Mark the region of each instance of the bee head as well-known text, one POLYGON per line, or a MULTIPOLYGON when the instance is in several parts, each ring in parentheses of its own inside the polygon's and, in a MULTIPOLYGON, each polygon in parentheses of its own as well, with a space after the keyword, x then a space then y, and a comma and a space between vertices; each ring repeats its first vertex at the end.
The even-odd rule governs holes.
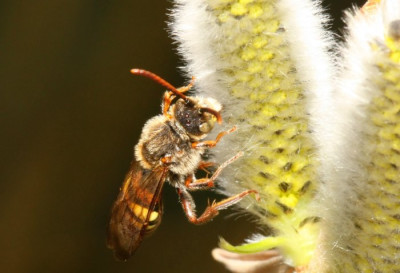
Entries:
POLYGON ((204 138, 210 131, 214 128, 215 122, 221 123, 222 121, 220 114, 221 107, 220 103, 215 100, 211 98, 191 97, 185 100, 181 99, 177 100, 173 108, 173 113, 176 120, 181 125, 191 138, 196 140, 204 138))
POLYGON ((204 138, 213 128, 216 122, 221 123, 222 119, 220 113, 222 107, 221 104, 214 99, 210 98, 194 97, 189 97, 183 94, 185 92, 193 85, 194 77, 192 79, 192 83, 182 89, 178 89, 157 75, 149 71, 142 69, 138 69, 131 69, 132 74, 145 76, 157 82, 168 89, 168 92, 172 92, 169 96, 173 98, 178 98, 176 102, 172 106, 171 104, 168 111, 185 131, 192 140, 197 140, 204 138), (181 90, 185 88, 185 91, 181 90))

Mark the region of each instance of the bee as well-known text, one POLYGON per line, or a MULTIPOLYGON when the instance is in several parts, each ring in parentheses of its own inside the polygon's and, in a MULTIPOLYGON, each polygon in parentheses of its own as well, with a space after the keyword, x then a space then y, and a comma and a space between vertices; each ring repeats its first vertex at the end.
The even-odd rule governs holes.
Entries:
POLYGON ((214 140, 203 140, 210 132, 216 123, 222 123, 221 112, 222 106, 216 99, 192 96, 188 96, 184 94, 193 86, 194 78, 190 84, 180 88, 176 88, 160 77, 151 72, 141 69, 131 69, 132 74, 145 76, 157 82, 168 89, 163 96, 162 113, 148 120, 144 127, 139 141, 134 150, 134 158, 115 202, 111 211, 111 217, 108 228, 107 246, 114 251, 115 257, 120 260, 127 260, 138 248, 144 236, 154 231, 160 224, 162 213, 162 207, 161 196, 164 183, 168 181, 176 189, 184 211, 189 221, 195 224, 202 224, 207 222, 217 215, 218 211, 226 208, 238 202, 247 195, 254 193, 258 197, 258 193, 254 190, 248 190, 218 202, 212 202, 199 217, 195 213, 195 203, 189 191, 204 190, 214 187, 214 181, 225 167, 241 155, 241 152, 219 166, 210 178, 196 179, 195 172, 199 169, 205 169, 213 164, 202 161, 202 156, 207 149, 215 146, 223 136, 236 130, 235 127, 227 131, 220 132, 214 140))

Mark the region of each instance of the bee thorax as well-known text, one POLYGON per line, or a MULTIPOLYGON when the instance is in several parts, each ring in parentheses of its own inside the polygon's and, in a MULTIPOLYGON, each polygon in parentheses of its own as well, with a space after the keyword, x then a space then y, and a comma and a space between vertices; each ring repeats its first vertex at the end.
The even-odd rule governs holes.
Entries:
POLYGON ((165 157, 170 157, 171 161, 168 167, 170 171, 179 175, 185 175, 193 173, 201 160, 201 156, 205 149, 192 149, 191 142, 189 136, 172 122, 167 121, 164 116, 159 115, 149 120, 145 125, 139 142, 135 148, 135 154, 136 160, 140 162, 141 166, 146 169, 152 169, 162 164, 161 160, 165 157))

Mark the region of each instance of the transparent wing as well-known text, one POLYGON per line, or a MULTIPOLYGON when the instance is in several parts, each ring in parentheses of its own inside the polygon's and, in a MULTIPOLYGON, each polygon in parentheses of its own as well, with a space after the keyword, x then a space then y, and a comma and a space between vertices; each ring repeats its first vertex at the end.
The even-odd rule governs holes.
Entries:
POLYGON ((116 201, 113 206, 111 213, 111 217, 108 229, 107 242, 107 246, 114 251, 115 257, 121 260, 126 260, 133 254, 140 244, 144 236, 150 232, 155 230, 160 223, 162 214, 161 194, 168 170, 166 167, 159 167, 154 170, 144 170, 137 161, 134 160, 126 177, 116 201))

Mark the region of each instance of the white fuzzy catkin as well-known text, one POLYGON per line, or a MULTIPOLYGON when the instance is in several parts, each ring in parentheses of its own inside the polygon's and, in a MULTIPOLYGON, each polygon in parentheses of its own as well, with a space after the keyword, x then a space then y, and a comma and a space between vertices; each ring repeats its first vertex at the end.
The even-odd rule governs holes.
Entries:
MULTIPOLYGON (((323 27, 327 20, 326 16, 322 14, 318 1, 290 0, 282 0, 280 1, 260 1, 270 3, 276 8, 283 27, 287 29, 286 33, 277 39, 287 39, 289 51, 287 57, 295 64, 294 69, 298 71, 295 85, 300 83, 302 86, 311 120, 313 131, 318 131, 318 134, 312 134, 316 139, 316 143, 326 143, 325 129, 331 118, 326 114, 332 108, 330 97, 334 80, 333 65, 333 59, 327 51, 332 45, 332 40, 329 34, 323 27)), ((174 38, 178 41, 179 51, 184 58, 187 64, 183 69, 188 77, 196 76, 195 89, 198 94, 215 98, 223 104, 223 113, 225 128, 232 128, 228 117, 235 116, 244 111, 245 107, 251 102, 245 98, 237 98, 231 95, 230 79, 225 70, 230 69, 238 69, 240 74, 240 67, 231 68, 229 64, 220 55, 225 52, 232 52, 235 47, 230 40, 225 40, 226 34, 222 33, 212 14, 208 11, 210 3, 217 5, 227 1, 181 0, 176 0, 176 6, 172 14, 173 20, 171 27, 174 38)), ((219 162, 244 148, 257 149, 258 143, 251 143, 251 136, 245 135, 245 141, 233 135, 226 137, 212 150, 219 162)), ((248 125, 245 120, 241 123, 234 123, 244 135, 248 125)), ((268 68, 268 60, 263 65, 268 68)), ((268 79, 258 79, 264 81, 268 84, 268 79)), ((214 134, 219 133, 215 129, 214 134)))
POLYGON ((336 124, 332 136, 333 153, 329 154, 326 164, 331 170, 326 177, 326 190, 321 193, 321 207, 325 208, 320 247, 320 255, 316 255, 312 263, 311 272, 347 273, 352 272, 378 272, 391 273, 400 272, 400 124, 400 47, 399 38, 400 0, 387 0, 385 1, 370 1, 368 6, 347 14, 347 21, 348 34, 341 50, 341 71, 335 96, 336 107, 334 111, 336 118, 336 124))
POLYGON ((176 0, 171 26, 173 35, 179 44, 179 50, 187 63, 184 69, 188 76, 196 76, 195 88, 200 95, 213 97, 223 104, 224 128, 238 127, 237 132, 224 137, 213 150, 217 162, 221 162, 240 151, 244 151, 245 155, 223 171, 221 184, 224 193, 231 195, 250 188, 258 190, 263 200, 257 203, 240 202, 243 206, 259 217, 260 223, 273 228, 274 235, 283 237, 286 241, 280 248, 286 256, 286 261, 294 266, 305 266, 313 252, 318 231, 312 227, 320 218, 320 209, 315 209, 314 197, 321 187, 321 178, 329 172, 325 167, 325 154, 331 152, 334 146, 330 145, 330 133, 334 130, 326 128, 335 124, 331 122, 332 104, 331 97, 334 78, 333 59, 328 52, 333 42, 323 26, 327 18, 322 14, 319 1, 303 0, 176 0))

